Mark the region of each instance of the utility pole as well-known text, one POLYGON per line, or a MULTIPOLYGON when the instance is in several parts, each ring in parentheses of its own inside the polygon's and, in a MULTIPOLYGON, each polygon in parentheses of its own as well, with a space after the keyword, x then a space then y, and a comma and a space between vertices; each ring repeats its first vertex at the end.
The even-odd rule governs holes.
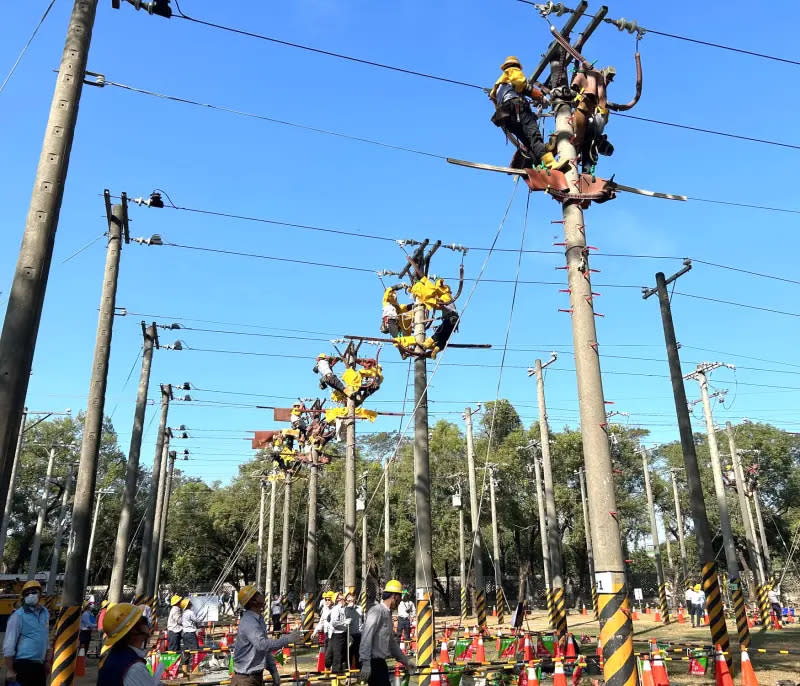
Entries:
POLYGON ((496 504, 496 493, 495 466, 490 464, 489 469, 490 505, 491 509, 493 544, 494 570, 496 593, 496 612, 498 625, 502 625, 504 621, 504 611, 505 601, 502 580, 501 555, 499 539, 499 531, 496 504))
MULTIPOLYGON (((483 555, 479 516, 478 499, 478 493, 476 479, 473 441, 472 408, 466 407, 463 415, 466 428, 466 445, 471 517, 472 545, 471 555, 472 565, 474 572, 474 585, 475 593, 473 606, 478 622, 478 626, 482 628, 486 626, 485 588, 483 573, 483 555)), ((480 404, 475 411, 480 410, 480 404)))
MULTIPOLYGON (((96 341, 83 433, 72 518, 72 527, 75 537, 75 543, 66 563, 62 597, 62 607, 57 624, 55 640, 55 652, 51 682, 52 686, 68 686, 73 681, 78 647, 77 639, 84 592, 84 577, 88 555, 89 521, 94 500, 103 417, 121 247, 122 240, 128 241, 127 200, 123 192, 121 203, 111 207, 109 191, 104 192, 108 225, 108 244, 96 341)), ((94 4, 83 2, 84 6, 94 4)))
POLYGON ((676 478, 676 473, 677 469, 671 468, 670 472, 675 510, 678 537, 681 560, 682 580, 682 584, 676 584, 675 592, 677 597, 679 588, 682 590, 689 588, 690 584, 684 534, 684 524, 676 478))
POLYGON ((764 522, 760 502, 759 490, 755 484, 752 490, 752 497, 760 535, 761 547, 761 551, 763 558, 765 570, 765 577, 770 584, 772 580, 772 571, 771 558, 765 530, 764 522))
POLYGON ((272 472, 268 477, 270 482, 270 504, 268 526, 266 564, 265 592, 269 599, 272 597, 273 559, 275 522, 276 504, 277 474, 274 468, 272 472))
POLYGON ((356 500, 355 488, 356 436, 355 402, 353 398, 348 397, 346 401, 347 417, 345 421, 346 443, 344 478, 345 498, 343 580, 345 593, 355 593, 356 583, 356 500))
POLYGON ((75 464, 70 462, 67 475, 64 482, 61 504, 59 512, 54 542, 50 571, 46 588, 46 592, 50 594, 54 593, 57 583, 57 576, 66 518, 69 501, 70 490, 75 468, 75 464))
POLYGON ((13 508, 13 498, 20 458, 24 440, 25 425, 27 417, 27 408, 24 408, 21 416, 12 467, 9 482, 9 487, 7 491, 2 521, 0 525, 0 562, 2 562, 4 549, 11 515, 13 508))
POLYGON ((540 359, 535 360, 534 368, 528 370, 528 375, 536 374, 537 396, 543 476, 545 509, 546 507, 549 552, 551 569, 550 573, 553 620, 553 628, 560 637, 567 633, 567 621, 566 602, 564 593, 563 566, 559 526, 555 502, 549 430, 548 424, 544 388, 543 370, 557 360, 557 353, 552 353, 549 361, 543 365, 540 359))
POLYGON ((391 521, 390 516, 390 501, 389 476, 388 472, 390 464, 390 457, 387 456, 383 472, 384 498, 384 581, 389 581, 392 577, 391 537, 390 530, 391 521))
POLYGON ((42 492, 35 531, 33 539, 27 578, 30 580, 35 578, 37 571, 41 540, 47 508, 49 496, 49 487, 53 471, 55 455, 55 448, 50 448, 49 453, 45 479, 42 492))
POLYGON ((306 541, 306 563, 303 581, 306 600, 302 622, 306 641, 310 641, 314 626, 315 609, 317 604, 317 573, 318 559, 317 516, 318 481, 319 469, 317 448, 311 447, 311 462, 309 466, 308 499, 308 515, 306 541))
POLYGON ((669 609, 666 596, 665 578, 664 573, 660 549, 660 544, 657 526, 654 503, 650 480, 647 450, 642 446, 641 452, 643 467, 644 481, 648 506, 648 510, 651 528, 651 533, 654 552, 654 556, 659 592, 659 601, 661 613, 665 624, 670 623, 669 609))
POLYGON ((97 495, 90 533, 83 583, 84 587, 88 586, 88 582, 94 546, 97 523, 103 496, 114 492, 110 490, 99 490, 97 495))
POLYGON ((142 364, 138 389, 128 458, 126 466, 125 479, 117 537, 115 543, 114 557, 109 585, 109 603, 121 603, 127 555, 131 537, 136 494, 139 475, 139 464, 153 352, 154 347, 158 347, 158 336, 155 321, 147 328, 142 321, 143 339, 142 364))
POLYGON ((158 598, 158 588, 156 583, 157 573, 158 550, 160 543, 162 531, 161 527, 162 513, 165 497, 165 492, 170 442, 173 436, 171 428, 167 427, 163 442, 158 481, 151 547, 152 554, 149 573, 150 588, 147 592, 149 598, 154 599, 158 598))
POLYGON ((290 517, 291 491, 292 481, 288 474, 284 474, 284 481, 283 525, 282 537, 280 580, 280 587, 279 589, 282 601, 282 605, 286 607, 288 588, 289 537, 290 533, 290 517))
MULTIPOLYGON (((24 408, 45 294, 67 173, 98 0, 75 0, 70 19, 38 165, 25 227, 0 339, 0 416, 0 502, 5 502, 8 495, 15 444, 23 417, 24 408)), ((61 669, 54 674, 58 686, 61 669)))
POLYGON ((553 615, 552 594, 551 566, 548 527, 544 502, 542 482, 543 481, 541 459, 538 455, 534 457, 535 469, 536 491, 542 551, 546 601, 549 623, 552 629, 555 624, 553 615))
POLYGON ((368 541, 367 518, 366 506, 367 496, 367 472, 364 472, 361 477, 362 481, 361 489, 357 503, 357 510, 362 513, 362 531, 361 554, 361 589, 359 597, 359 604, 365 616, 367 611, 368 563, 368 541))
POLYGON ((452 497, 452 504, 458 510, 459 528, 459 555, 460 587, 460 599, 461 621, 463 626, 468 618, 467 596, 466 585, 467 587, 466 559, 465 532, 465 521, 462 497, 462 489, 461 482, 457 482, 456 492, 452 497))
POLYGON ((266 484, 262 478, 259 483, 260 493, 259 523, 257 545, 256 570, 256 579, 260 581, 262 574, 262 560, 264 529, 264 518, 265 508, 266 484))
POLYGON ((162 462, 168 456, 169 462, 160 516, 160 534, 158 539, 157 554, 153 586, 154 588, 154 595, 157 599, 160 580, 161 568, 166 535, 166 529, 168 518, 169 503, 171 498, 171 491, 174 468, 177 453, 174 451, 168 451, 162 462))
POLYGON ((159 488, 159 481, 164 443, 167 427, 167 421, 170 402, 173 398, 172 385, 163 383, 160 387, 161 393, 161 412, 153 462, 151 491, 148 498, 144 519, 141 550, 138 569, 137 581, 134 600, 138 603, 147 602, 152 579, 150 575, 151 564, 150 559, 154 552, 152 548, 156 504, 159 488))
MULTIPOLYGON (((750 592, 751 601, 757 597, 762 621, 762 628, 770 626, 770 608, 768 603, 761 603, 762 591, 766 581, 763 564, 754 531, 753 522, 745 489, 745 484, 740 457, 737 450, 733 428, 730 422, 726 422, 726 430, 733 468, 738 501, 741 514, 750 564, 754 569, 753 573, 756 588, 751 587, 750 592)), ((766 592, 762 594, 766 599, 766 592)))
POLYGON ((704 411, 715 493, 719 510, 720 525, 727 564, 730 594, 736 619, 739 642, 743 649, 748 649, 750 642, 750 638, 744 601, 739 576, 739 568, 730 520, 716 435, 712 417, 708 387, 708 375, 715 369, 724 366, 734 369, 732 365, 715 362, 713 363, 700 363, 694 371, 683 378, 695 380, 699 383, 704 411))
POLYGON ((691 269, 691 262, 686 260, 682 269, 667 279, 662 271, 656 274, 656 288, 643 288, 643 298, 647 299, 654 294, 658 295, 666 348, 687 482, 688 492, 697 543, 698 555, 702 568, 702 584, 706 597, 706 608, 708 612, 712 643, 720 646, 727 655, 730 645, 719 585, 711 532, 708 520, 684 384, 667 286, 691 269))
POLYGON ((588 508, 586 491, 585 472, 581 468, 578 472, 581 494, 586 546, 593 608, 596 618, 598 618, 597 595, 596 589, 594 584, 595 572, 593 546, 588 508))

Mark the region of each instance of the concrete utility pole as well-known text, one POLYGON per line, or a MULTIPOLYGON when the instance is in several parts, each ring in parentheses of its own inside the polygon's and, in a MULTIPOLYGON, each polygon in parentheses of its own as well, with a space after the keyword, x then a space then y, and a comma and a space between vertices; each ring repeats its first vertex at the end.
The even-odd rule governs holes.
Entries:
POLYGON ((357 569, 356 564, 356 486, 355 482, 356 444, 356 432, 355 403, 354 399, 348 397, 346 403, 347 417, 345 421, 346 445, 344 478, 345 498, 343 578, 345 592, 355 593, 357 569))
POLYGON ((270 483, 270 503, 267 540, 266 566, 265 587, 265 592, 270 599, 272 595, 273 563, 275 520, 276 506, 277 472, 273 469, 272 473, 268 476, 270 483))
POLYGON ((384 581, 390 580, 392 576, 391 537, 390 528, 391 524, 390 511, 390 503, 389 474, 390 458, 387 456, 383 474, 384 496, 384 581))
POLYGON ((165 543, 168 514, 175 461, 176 459, 176 451, 172 450, 167 453, 169 461, 160 516, 160 534, 158 540, 157 554, 153 587, 154 587, 154 597, 158 597, 162 560, 165 543))
POLYGON ((593 582, 595 577, 595 572, 593 546, 591 531, 591 525, 589 517, 586 491, 585 472, 581 468, 578 472, 581 494, 586 546, 593 608, 596 618, 598 618, 597 596, 596 589, 593 582))
POLYGON ((94 547, 97 523, 102 501, 104 495, 108 495, 114 492, 110 490, 99 490, 97 495, 90 533, 84 578, 84 587, 88 586, 88 582, 94 547))
POLYGON ((139 464, 153 352, 154 347, 158 347, 158 337, 155 321, 147 328, 142 321, 143 337, 142 364, 138 389, 128 458, 125 475, 125 483, 122 498, 122 503, 111 574, 108 599, 110 603, 121 603, 127 555, 132 532, 133 518, 139 473, 139 464))
POLYGON ((458 510, 459 526, 459 561, 460 583, 460 600, 461 620, 462 626, 466 621, 468 616, 467 597, 466 549, 465 540, 465 521, 462 497, 462 489, 460 481, 457 485, 457 492, 452 498, 453 506, 458 510))
POLYGON ((682 583, 676 584, 675 593, 677 597, 679 589, 684 590, 690 586, 690 581, 689 576, 684 534, 684 524, 676 478, 676 468, 671 468, 670 472, 675 510, 678 537, 681 560, 682 583))
POLYGON ((167 421, 170 402, 173 398, 172 385, 163 383, 160 387, 161 393, 161 412, 153 462, 151 491, 148 498, 144 517, 142 541, 135 594, 135 600, 140 603, 149 600, 147 596, 151 587, 150 560, 155 553, 152 548, 154 524, 156 513, 156 504, 159 488, 159 481, 164 443, 167 427, 167 421))
POLYGON ((707 377, 712 370, 725 366, 734 369, 732 365, 715 362, 716 363, 700 363, 695 371, 685 376, 684 379, 694 379, 699 383, 704 410, 714 486, 719 510, 720 525, 727 564, 730 594, 736 619, 739 642, 743 649, 748 649, 750 642, 750 638, 745 606, 739 576, 739 568, 724 485, 717 441, 711 411, 707 377))
POLYGON ((256 568, 256 579, 260 581, 262 574, 262 561, 263 549, 264 527, 265 502, 266 492, 265 481, 262 478, 259 483, 260 491, 259 523, 257 545, 256 568))
POLYGON ((362 530, 361 553, 361 589, 359 597, 359 602, 365 617, 367 610, 368 564, 368 541, 367 518, 366 506, 367 492, 367 472, 362 473, 362 482, 361 489, 357 503, 357 510, 362 513, 362 530))
POLYGON ((659 601, 661 613, 665 624, 670 623, 669 609, 666 596, 665 578, 660 549, 660 544, 657 526, 654 503, 650 480, 647 451, 642 447, 641 452, 643 467, 644 482, 648 504, 648 510, 651 528, 651 533, 654 552, 654 556, 659 592, 659 601))
MULTIPOLYGON (((53 250, 75 128, 98 0, 76 0, 73 6, 41 151, 24 233, 10 293, 0 340, 0 412, 0 502, 5 503, 9 490, 13 456, 23 413, 53 250)), ((55 686, 60 686, 60 670, 54 672, 55 686)))
MULTIPOLYGON (((476 615, 479 627, 486 627, 485 589, 483 571, 483 555, 479 516, 478 497, 475 468, 473 440, 472 408, 466 407, 463 415, 466 428, 466 445, 471 517, 472 545, 471 557, 474 574, 474 596, 473 609, 476 615)), ((479 405, 475 411, 480 410, 479 405)))
POLYGON ((279 590, 284 606, 286 605, 286 598, 288 591, 288 573, 289 551, 290 519, 290 513, 292 482, 287 473, 284 478, 283 528, 282 537, 280 579, 280 586, 279 590))
POLYGON ((543 370, 557 360, 557 355, 553 352, 549 361, 543 365, 540 359, 535 360, 534 368, 528 370, 528 375, 535 374, 537 385, 537 401, 538 405, 545 506, 547 517, 547 527, 550 562, 551 568, 550 572, 553 621, 553 629, 561 636, 567 633, 567 615, 563 576, 563 562, 561 552, 561 539, 555 502, 552 463, 550 451, 550 440, 544 389, 543 370))
POLYGON ((317 516, 318 481, 319 469, 317 448, 311 447, 311 462, 309 466, 308 499, 308 513, 306 543, 306 563, 303 580, 306 603, 303 616, 303 630, 305 634, 305 640, 310 640, 314 625, 314 619, 317 602, 317 571, 318 561, 317 516))
POLYGON ((4 549, 11 515, 13 508, 13 499, 20 458, 24 440, 25 425, 27 417, 27 408, 24 408, 21 416, 11 472, 9 482, 9 487, 7 491, 2 521, 0 525, 0 562, 2 562, 4 549))
POLYGON ((77 643, 80 615, 84 592, 84 577, 88 555, 89 521, 94 500, 99 451, 101 442, 103 417, 121 247, 123 237, 128 241, 127 210, 126 197, 122 194, 122 204, 111 206, 107 190, 105 194, 108 225, 108 244, 96 341, 83 433, 72 518, 72 527, 75 537, 74 547, 67 559, 62 596, 62 607, 56 628, 55 649, 51 685, 56 686, 72 684, 78 647, 77 643))
POLYGON ((46 590, 48 594, 54 593, 57 583, 57 576, 65 524, 69 502, 70 491, 75 469, 74 463, 70 463, 68 469, 68 473, 65 479, 62 494, 62 499, 58 517, 50 570, 46 590))
POLYGON ((53 471, 55 455, 55 448, 50 448, 48 455, 48 460, 45 479, 42 492, 35 531, 33 539, 27 578, 30 580, 35 578, 37 570, 41 541, 49 496, 49 487, 53 471))
POLYGON ((724 615, 710 528, 708 520, 684 384, 667 286, 691 269, 691 262, 687 260, 683 268, 667 279, 662 272, 656 273, 656 288, 643 289, 643 298, 647 299, 654 294, 658 294, 668 361, 687 481, 688 492, 697 543, 698 556, 702 567, 702 584, 706 597, 706 605, 713 645, 721 645, 723 652, 728 653, 730 644, 724 615))
POLYGON ((761 549, 765 571, 765 577, 768 583, 772 581, 772 570, 771 559, 760 502, 759 490, 755 485, 752 490, 752 497, 760 535, 761 549))
POLYGON ((548 527, 544 502, 542 482, 542 473, 541 458, 536 455, 534 459, 535 465, 535 469, 536 491, 542 551, 546 602, 550 627, 554 628, 552 597, 551 563, 549 542, 548 527))
POLYGON ((152 553, 149 573, 150 587, 147 593, 150 598, 158 598, 158 588, 156 584, 158 555, 157 554, 162 536, 162 513, 164 505, 170 443, 173 436, 171 428, 167 426, 162 449, 162 455, 159 467, 158 485, 151 546, 152 553))
MULTIPOLYGON (((751 587, 750 592, 750 601, 760 599, 762 594, 762 588, 765 584, 765 577, 763 565, 759 552, 754 530, 753 522, 745 489, 745 482, 741 464, 741 460, 737 450, 733 428, 730 422, 726 422, 726 429, 733 468, 738 501, 744 529, 749 561, 754 570, 753 575, 755 579, 755 588, 751 587)), ((759 602, 762 618, 762 626, 769 626, 769 606, 764 606, 759 602)))
POLYGON ((490 501, 492 524, 494 571, 496 591, 496 612, 498 624, 502 625, 504 621, 504 612, 505 600, 502 582, 501 553, 499 539, 499 530, 496 505, 496 494, 495 465, 489 465, 489 475, 490 501))

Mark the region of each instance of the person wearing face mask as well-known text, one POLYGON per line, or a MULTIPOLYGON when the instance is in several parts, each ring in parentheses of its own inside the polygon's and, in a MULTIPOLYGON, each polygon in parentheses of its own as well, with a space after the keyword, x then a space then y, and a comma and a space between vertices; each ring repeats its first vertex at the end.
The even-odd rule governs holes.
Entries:
POLYGON ((39 604, 42 588, 38 581, 30 580, 23 585, 21 593, 22 605, 9 616, 3 646, 6 669, 6 682, 18 682, 22 686, 45 686, 52 661, 52 654, 48 649, 49 611, 39 604))
POLYGON ((248 585, 239 590, 238 597, 240 605, 245 610, 241 618, 233 649, 233 675, 231 679, 231 686, 262 686, 264 681, 263 673, 265 669, 271 673, 273 686, 280 686, 280 674, 272 652, 294 643, 300 643, 303 638, 302 632, 291 632, 278 639, 269 639, 268 630, 263 614, 266 606, 266 600, 263 593, 256 586, 248 585))
POLYGON ((362 608, 355 603, 355 598, 353 593, 348 593, 346 597, 345 614, 349 624, 348 630, 350 639, 349 654, 350 668, 361 669, 361 664, 358 656, 359 654, 361 639, 361 633, 364 622, 364 618, 362 608))
POLYGON ((168 639, 168 651, 175 652, 179 652, 181 648, 182 630, 182 610, 180 606, 183 599, 180 595, 174 594, 171 599, 171 606, 167 621, 168 639))
POLYGON ((182 670, 185 676, 189 677, 189 664, 191 660, 191 655, 189 651, 195 651, 199 650, 199 645, 197 637, 198 625, 197 616, 192 608, 192 604, 189 598, 185 598, 179 603, 183 611, 181 616, 183 648, 184 652, 182 660, 182 670))
POLYGON ((150 626, 144 615, 142 606, 136 606, 129 603, 117 603, 109 608, 104 619, 104 628, 106 635, 104 646, 109 649, 102 660, 98 675, 97 686, 153 686, 159 682, 148 670, 145 659, 147 642, 151 631, 150 626))

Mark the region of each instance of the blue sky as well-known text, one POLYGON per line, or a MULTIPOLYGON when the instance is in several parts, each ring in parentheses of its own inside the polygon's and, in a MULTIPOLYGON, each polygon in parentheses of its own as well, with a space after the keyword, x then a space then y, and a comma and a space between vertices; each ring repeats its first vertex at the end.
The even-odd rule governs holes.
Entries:
MULTIPOLYGON (((513 189, 509 177, 450 166, 445 161, 122 91, 86 87, 83 97, 27 402, 31 409, 85 408, 106 242, 99 240, 71 260, 64 260, 105 231, 102 189, 138 196, 162 187, 178 205, 397 238, 433 238, 480 248, 490 245, 513 189)), ((157 383, 191 381, 193 403, 174 403, 169 424, 190 426, 188 473, 212 480, 229 478, 250 454, 247 430, 272 428, 271 413, 251 406, 317 393, 312 359, 341 334, 379 335, 381 284, 375 274, 182 249, 129 245, 123 249, 117 304, 135 314, 116 319, 106 406, 127 449, 137 380, 141 320, 278 336, 273 338, 182 330, 178 335, 194 350, 155 352, 151 397, 157 398, 157 383), (200 348, 267 355, 200 352, 200 348)), ((489 119, 492 106, 480 91, 321 56, 175 19, 169 21, 102 1, 98 13, 88 68, 120 83, 424 151, 503 165, 512 153, 489 119)), ((656 270, 672 274, 687 256, 794 279, 797 215, 692 202, 677 203, 622 195, 586 214, 588 241, 605 253, 675 256, 656 259, 595 257, 598 322, 606 398, 630 425, 650 428, 653 442, 677 439, 659 312, 655 300, 642 301, 639 286, 653 284, 656 270)), ((491 85, 506 54, 518 54, 529 73, 548 42, 547 26, 529 6, 512 0, 378 3, 304 0, 288 3, 182 1, 186 14, 309 45, 465 81, 491 85)), ((633 114, 797 144, 791 121, 800 96, 781 85, 795 80, 797 67, 651 35, 641 41, 645 92, 633 114)), ((612 119, 607 131, 617 150, 597 171, 631 185, 699 197, 795 208, 790 181, 796 150, 717 137, 630 120, 612 119)), ((712 387, 730 389, 726 403, 715 407, 716 420, 758 419, 800 431, 800 364, 795 361, 797 318, 676 296, 672 304, 686 372, 701 360, 722 360, 741 368, 714 372, 712 387)), ((0 255, 0 307, 5 309, 71 4, 59 0, 0 99, 1 198, 6 249, 0 255)), ((378 270, 401 267, 405 255, 394 243, 174 211, 131 207, 131 231, 136 237, 159 233, 170 242, 378 270)), ((578 424, 570 324, 559 285, 519 284, 500 389, 528 423, 536 419, 535 388, 525 368, 554 348, 562 353, 546 377, 552 428, 578 424)), ((477 287, 453 342, 493 343, 492 351, 449 350, 431 380, 431 416, 460 422, 464 405, 495 397, 513 284, 482 282, 477 287)), ((675 10, 670 3, 613 2, 608 16, 634 18, 647 27, 792 58, 798 8, 778 1, 766 22, 750 2, 718 2, 675 10)), ((696 264, 677 291, 797 313, 797 285, 696 264)), ((604 25, 591 40, 586 57, 617 66, 614 99, 627 101, 633 90, 633 37, 604 25)), ((0 73, 9 68, 47 3, 27 2, 7 6, 0 32, 0 73)), ((531 198, 524 248, 558 251, 560 207, 538 193, 531 198)), ((406 369, 393 349, 382 350, 387 380, 371 407, 399 411, 405 394, 406 369)), ((561 254, 524 254, 520 279, 563 283, 561 254)), ((510 251, 520 248, 526 193, 519 188, 497 245, 510 251)), ((517 254, 498 251, 489 257, 486 279, 514 280, 517 254)), ((432 270, 446 277, 457 274, 459 257, 440 251, 432 270)), ((151 459, 157 408, 149 407, 143 459, 151 459)), ((487 253, 472 250, 465 259, 467 277, 476 277, 487 253)), ((393 430, 400 424, 394 416, 367 428, 393 430)), ((693 427, 705 430, 698 407, 693 427)))

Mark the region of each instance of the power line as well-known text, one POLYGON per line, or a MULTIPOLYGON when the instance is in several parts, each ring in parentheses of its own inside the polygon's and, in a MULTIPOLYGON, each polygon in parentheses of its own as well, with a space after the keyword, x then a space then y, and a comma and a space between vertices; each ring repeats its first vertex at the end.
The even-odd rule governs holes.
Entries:
POLYGON ((29 47, 35 38, 38 32, 55 3, 55 0, 51 0, 40 19, 31 35, 19 54, 17 58, 0 86, 0 92, 2 92, 14 73, 19 64, 26 53, 29 47))
POLYGON ((794 317, 800 317, 800 313, 791 312, 765 307, 753 305, 706 296, 691 294, 675 291, 673 295, 679 295, 685 297, 707 301, 760 311, 794 317))

